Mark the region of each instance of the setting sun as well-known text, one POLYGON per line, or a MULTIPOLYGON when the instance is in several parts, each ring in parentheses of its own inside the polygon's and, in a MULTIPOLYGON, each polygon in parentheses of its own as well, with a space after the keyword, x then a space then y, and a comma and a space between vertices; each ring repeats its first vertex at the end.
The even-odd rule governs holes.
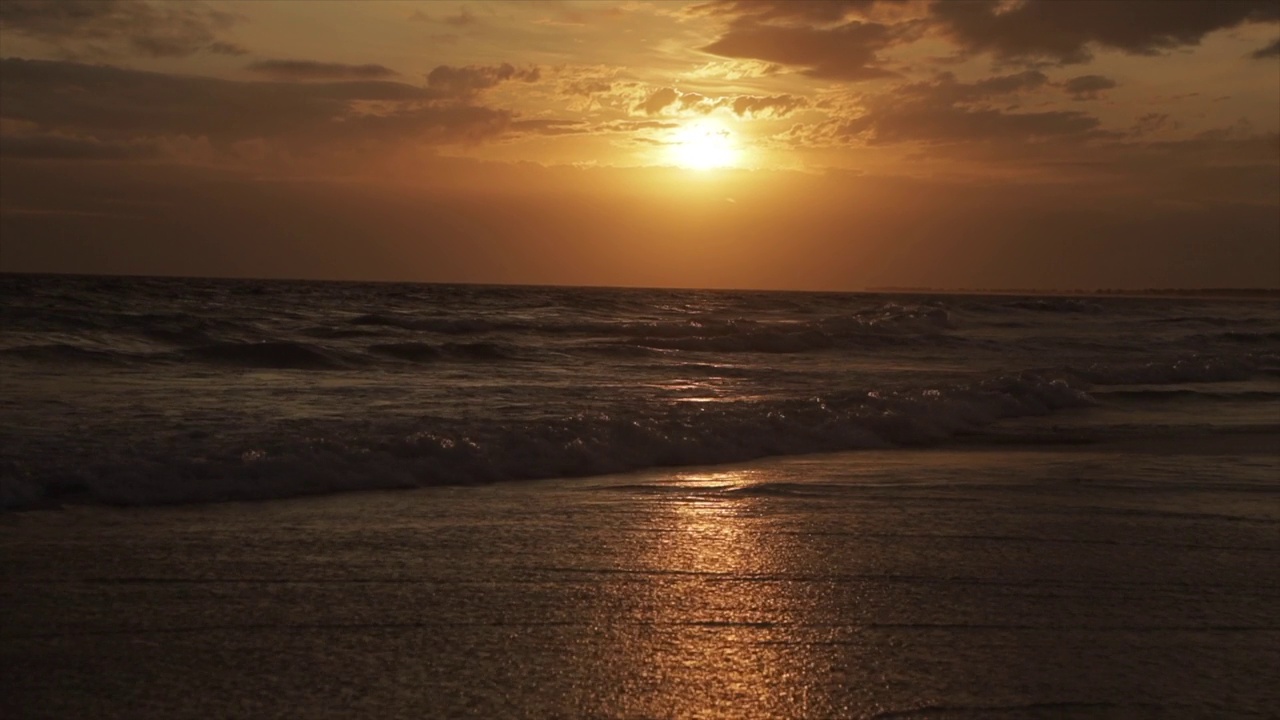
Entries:
POLYGON ((684 126, 675 132, 668 148, 668 156, 671 162, 681 167, 694 170, 705 170, 736 166, 741 153, 731 132, 720 124, 711 122, 699 122, 684 126))

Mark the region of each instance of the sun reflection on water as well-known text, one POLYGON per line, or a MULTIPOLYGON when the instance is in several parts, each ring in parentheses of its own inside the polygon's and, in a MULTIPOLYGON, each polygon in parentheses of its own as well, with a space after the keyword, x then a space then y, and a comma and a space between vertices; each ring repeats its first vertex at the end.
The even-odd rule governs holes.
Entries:
POLYGON ((793 636, 802 619, 796 615, 801 598, 793 596, 796 584, 781 578, 789 567, 787 544, 780 543, 763 498, 750 495, 750 488, 760 482, 758 470, 678 473, 676 482, 650 502, 652 531, 629 560, 651 580, 633 587, 626 603, 638 622, 637 636, 617 647, 621 660, 644 678, 644 685, 653 690, 650 711, 657 716, 731 717, 744 708, 758 708, 766 714, 803 714, 812 662, 807 645, 793 636))

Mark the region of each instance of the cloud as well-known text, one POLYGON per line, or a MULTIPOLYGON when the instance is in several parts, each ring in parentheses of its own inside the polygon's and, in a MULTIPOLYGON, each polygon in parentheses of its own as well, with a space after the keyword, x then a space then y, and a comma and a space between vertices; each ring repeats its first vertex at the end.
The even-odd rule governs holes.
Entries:
POLYGON ((4 0, 0 5, 0 30, 37 39, 58 47, 71 54, 83 54, 85 48, 97 53, 113 51, 155 57, 182 57, 207 49, 217 51, 234 46, 219 36, 239 19, 233 14, 212 9, 199 2, 174 2, 152 3, 141 0, 4 0))
POLYGON ((468 66, 458 67, 445 65, 437 66, 427 76, 427 84, 430 89, 453 97, 466 98, 506 81, 537 82, 541 76, 540 68, 535 66, 519 69, 508 63, 495 66, 468 66))
POLYGON ((514 115, 509 111, 473 105, 433 90, 396 82, 371 80, 335 82, 244 82, 203 77, 171 75, 72 62, 13 59, 0 60, 0 85, 4 117, 44 133, 93 137, 105 142, 126 143, 158 138, 203 138, 223 149, 242 141, 267 140, 283 147, 346 149, 364 143, 420 142, 429 144, 482 142, 508 132, 514 115))
POLYGON ((598 129, 603 132, 632 132, 640 130, 667 129, 673 129, 681 126, 677 122, 654 121, 614 121, 601 125, 598 129))
POLYGON ((724 34, 700 50, 723 57, 751 59, 772 63, 802 67, 804 73, 814 77, 850 81, 859 81, 891 77, 896 74, 883 66, 877 55, 879 51, 904 40, 912 24, 891 25, 854 21, 832 28, 822 28, 760 24, 749 20, 732 24, 724 34))
POLYGON ((1102 91, 1117 87, 1117 83, 1112 79, 1098 75, 1084 75, 1069 79, 1061 85, 1065 91, 1072 96, 1074 100, 1085 100, 1096 99, 1102 91))
POLYGON ((1129 132, 1130 135, 1141 136, 1154 134, 1167 127, 1174 129, 1180 127, 1178 123, 1171 121, 1170 115, 1163 113, 1149 112, 1138 117, 1129 132))
POLYGON ((685 75, 696 78, 712 78, 731 81, 747 78, 756 78, 767 77, 778 73, 783 68, 775 63, 768 63, 752 60, 731 60, 723 61, 709 62, 685 75))
POLYGON ((1250 53, 1250 58, 1255 59, 1264 59, 1272 57, 1280 57, 1280 37, 1270 44, 1250 53))
POLYGON ((649 93, 641 102, 637 103, 634 109, 646 115, 656 115, 677 103, 682 94, 674 88, 664 87, 649 93))
POLYGON ((562 82, 558 88, 561 95, 589 97, 596 94, 610 92, 613 88, 613 81, 596 78, 581 78, 562 82))
POLYGON ((699 14, 731 16, 739 18, 746 17, 762 22, 783 21, 800 21, 805 23, 824 24, 838 23, 854 15, 863 16, 877 4, 877 0, 713 0, 689 8, 691 13, 699 14))
POLYGON ((153 157, 158 154, 157 147, 148 143, 115 143, 103 142, 93 138, 81 138, 51 135, 0 135, 0 157, 16 159, 67 160, 126 160, 153 157))
POLYGON ((1012 113, 992 108, 975 109, 951 106, 908 105, 880 107, 837 128, 837 134, 847 137, 863 136, 869 144, 892 144, 910 142, 933 144, 992 141, 1004 143, 1019 142, 1054 136, 1082 136, 1099 127, 1098 119, 1085 113, 1072 111, 1048 111, 1024 113, 1012 113))
POLYGON ((477 18, 465 7, 460 9, 456 15, 447 16, 441 21, 445 24, 456 27, 463 27, 475 24, 478 22, 477 18))
POLYGON ((743 96, 711 97, 695 92, 685 93, 670 87, 664 87, 644 93, 631 109, 643 115, 706 115, 720 109, 727 109, 739 117, 784 117, 801 108, 808 106, 808 100, 790 95, 766 96, 743 96))
POLYGON ((1018 73, 991 77, 969 83, 959 82, 953 74, 948 72, 937 75, 934 81, 909 84, 897 87, 893 92, 900 96, 909 96, 922 99, 934 104, 946 104, 969 103, 1036 89, 1048 84, 1048 77, 1039 71, 1030 70, 1018 73))
POLYGON ((993 0, 958 2, 946 0, 933 2, 930 15, 943 31, 968 52, 989 52, 1002 60, 1048 60, 1063 64, 1086 63, 1094 46, 1118 50, 1124 53, 1150 55, 1186 45, 1197 45, 1208 33, 1250 22, 1280 21, 1280 5, 1272 0, 1234 0, 1226 3, 1213 0, 1125 0, 1121 2, 1065 2, 1061 0, 1024 0, 1015 4, 993 0))
POLYGON ((750 96, 740 96, 734 99, 731 106, 732 112, 741 117, 754 116, 758 117, 769 116, 779 118, 785 117, 794 111, 808 105, 807 100, 788 95, 766 97, 750 96))
POLYGON ((576 120, 542 119, 534 119, 515 120, 510 123, 510 129, 516 133, 552 136, 578 134, 588 134, 592 129, 584 122, 576 120))
POLYGON ((207 45, 206 50, 211 53, 221 55, 238 56, 248 54, 249 50, 245 47, 236 43, 221 41, 217 41, 207 45))
POLYGON ((395 76, 397 72, 381 65, 374 64, 354 65, 303 60, 271 59, 251 63, 247 67, 250 71, 284 80, 314 80, 333 79, 372 80, 395 76))
POLYGON ((1025 91, 1035 90, 1048 84, 1048 78, 1036 70, 1007 75, 996 76, 968 83, 958 81, 951 73, 942 73, 933 81, 903 84, 881 94, 860 96, 854 106, 834 109, 834 118, 823 123, 795 127, 783 138, 802 144, 841 144, 859 142, 871 145, 911 143, 930 145, 962 143, 985 143, 1018 144, 1053 137, 1088 138, 1098 133, 1099 120, 1091 115, 1074 111, 1011 112, 1007 107, 992 105, 994 101, 1025 91))

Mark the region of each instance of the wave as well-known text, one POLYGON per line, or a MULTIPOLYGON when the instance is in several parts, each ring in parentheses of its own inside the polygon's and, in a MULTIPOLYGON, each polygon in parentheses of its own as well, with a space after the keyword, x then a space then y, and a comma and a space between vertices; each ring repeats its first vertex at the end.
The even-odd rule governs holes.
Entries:
POLYGON ((200 346, 183 351, 182 355, 209 362, 253 368, 284 369, 336 369, 348 366, 350 361, 318 347, 304 343, 282 341, 278 342, 224 342, 200 346))
POLYGON ((242 334, 254 331, 251 325, 222 318, 212 318, 184 312, 134 312, 101 310, 94 308, 85 308, 70 312, 50 309, 26 307, 22 308, 9 308, 0 314, 0 325, 9 331, 19 330, 28 332, 133 337, 180 345, 212 343, 215 334, 242 334))
POLYGON ((1266 359, 1249 356, 1231 357, 1205 356, 1193 356, 1171 360, 1132 364, 1097 363, 1082 369, 1074 369, 1070 371, 1072 375, 1098 385, 1162 385, 1193 382, 1222 382, 1248 379, 1256 374, 1266 359))
POLYGON ((659 324, 644 328, 645 332, 617 341, 621 344, 657 349, 710 352, 796 353, 879 344, 909 343, 923 341, 936 343, 947 337, 946 331, 957 328, 957 323, 944 308, 904 308, 900 306, 888 306, 879 310, 804 322, 775 322, 765 323, 738 319, 714 323, 696 321, 679 325, 659 324))
POLYGON ((1081 299, 1064 297, 1061 298, 1021 299, 1004 303, 1002 307, 1007 308, 1040 312, 1061 313, 1079 313, 1096 314, 1104 312, 1104 308, 1101 304, 1081 299))
POLYGON ((32 362, 75 365, 81 364, 125 365, 137 361, 145 356, 110 349, 92 348, 69 344, 51 343, 38 345, 27 345, 0 349, 0 357, 32 362))
POLYGON ((422 317, 404 314, 373 313, 360 315, 349 320, 349 325, 381 327, 446 334, 475 334, 505 330, 517 330, 528 329, 530 325, 514 322, 504 322, 470 318, 450 318, 422 317))
POLYGON ((1092 392, 1094 396, 1100 400, 1115 399, 1127 399, 1161 401, 1198 400, 1213 401, 1269 401, 1280 400, 1280 391, 1256 390, 1215 392, 1211 390, 1171 389, 1107 390, 1092 392))
POLYGON ((1249 344, 1269 343, 1280 342, 1280 331, 1264 332, 1229 331, 1210 335, 1198 336, 1198 339, 1214 342, 1225 340, 1249 344))
POLYGON ((373 344, 367 349, 373 353, 413 362, 427 362, 445 360, 497 361, 515 359, 518 353, 514 347, 506 344, 490 342, 448 343, 437 344, 417 342, 373 344))
MULTIPOLYGON (((137 458, 130 455, 92 466, 48 457, 53 466, 36 470, 14 461, 0 462, 0 503, 13 509, 66 502, 136 505, 267 499, 321 493, 607 474, 656 467, 721 464, 772 456, 873 448, 912 447, 941 443, 1004 418, 1047 414, 1061 408, 1094 404, 1087 394, 1063 381, 1022 373, 977 384, 888 395, 862 394, 824 399, 726 402, 714 408, 685 405, 653 407, 641 414, 580 414, 554 421, 475 424, 422 420, 426 427, 385 426, 374 431, 354 424, 257 439, 225 448, 219 453, 199 452, 199 460, 172 456, 137 458)), ((292 360, 297 349, 282 351, 292 360)))

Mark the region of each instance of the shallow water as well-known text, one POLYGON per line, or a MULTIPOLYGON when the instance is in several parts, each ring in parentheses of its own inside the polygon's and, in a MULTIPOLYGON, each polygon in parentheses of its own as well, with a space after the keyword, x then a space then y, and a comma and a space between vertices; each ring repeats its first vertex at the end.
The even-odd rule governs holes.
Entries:
POLYGON ((873 451, 761 461, 746 465, 258 503, 135 509, 81 508, 8 516, 0 528, 4 605, 0 652, 6 667, 5 717, 564 717, 853 718, 1268 717, 1280 703, 1274 679, 1280 672, 1280 450, 1273 437, 1239 434, 1170 444, 873 451))
POLYGON ((144 505, 591 475, 666 466, 719 464, 777 455, 974 443, 1090 442, 1184 434, 1271 431, 1280 425, 1280 304, 1271 301, 632 290, 0 275, 0 505, 21 508, 72 502, 144 505))

